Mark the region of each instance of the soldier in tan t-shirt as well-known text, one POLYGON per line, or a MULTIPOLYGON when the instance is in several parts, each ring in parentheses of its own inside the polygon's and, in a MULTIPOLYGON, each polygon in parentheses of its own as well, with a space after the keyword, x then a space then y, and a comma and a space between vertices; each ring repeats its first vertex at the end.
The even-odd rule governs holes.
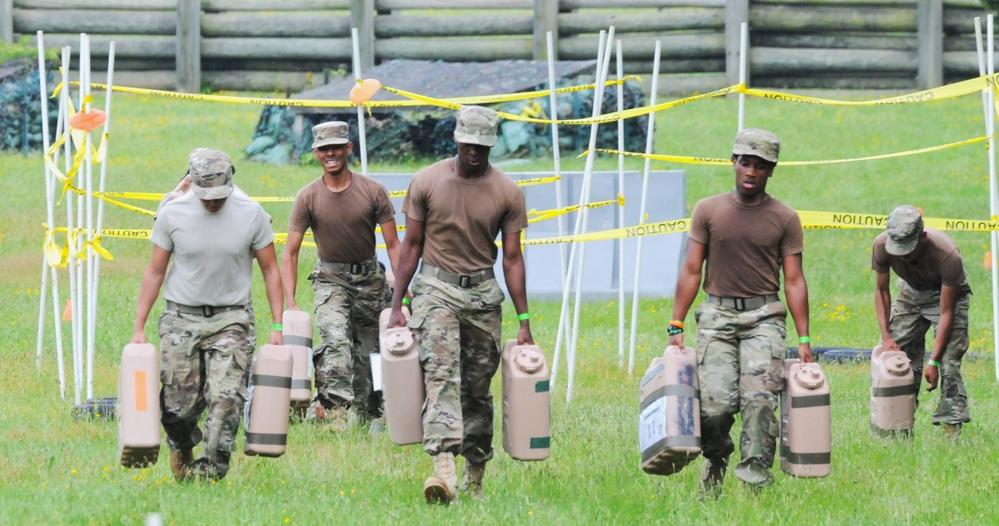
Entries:
POLYGON ((913 392, 917 395, 924 374, 932 392, 940 381, 941 397, 932 418, 932 423, 943 427, 946 436, 954 440, 959 436, 963 422, 970 422, 966 392, 961 373, 961 360, 969 348, 968 315, 971 293, 962 257, 955 243, 941 231, 924 227, 920 211, 912 206, 905 205, 895 208, 888 217, 885 231, 876 237, 872 249, 872 268, 876 273, 875 307, 884 350, 904 350, 911 361, 914 374, 913 392), (929 361, 924 370, 925 348, 925 335, 932 325, 936 330, 929 361), (898 275, 898 295, 893 304, 889 287, 891 269, 898 275))
POLYGON ((735 190, 699 201, 692 215, 686 256, 678 277, 672 319, 668 326, 669 344, 684 347, 683 323, 703 278, 703 287, 708 299, 696 309, 698 377, 700 388, 702 451, 706 460, 701 477, 701 494, 718 496, 734 446, 730 433, 737 414, 742 417, 741 459, 734 469, 735 477, 756 488, 774 482, 770 469, 774 463, 779 425, 775 414, 783 380, 787 311, 791 313, 799 337, 798 356, 805 362, 813 361, 808 334, 808 292, 802 268, 803 234, 798 213, 766 193, 766 185, 777 163, 780 143, 776 135, 764 129, 745 129, 736 134, 732 154, 735 190), (783 270, 787 308, 778 297, 783 270))
POLYGON ((362 422, 379 418, 382 404, 373 388, 370 355, 378 350, 378 321, 380 312, 388 306, 390 292, 384 273, 375 256, 376 243, 375 230, 380 225, 392 268, 397 265, 399 245, 394 217, 395 212, 386 189, 382 184, 364 175, 353 173, 346 165, 352 149, 346 122, 330 121, 313 127, 313 153, 324 169, 323 175, 306 186, 296 195, 289 221, 287 245, 282 256, 282 268, 286 307, 291 310, 297 309, 296 296, 298 257, 306 230, 312 231, 319 258, 309 277, 313 284, 315 317, 322 340, 314 355, 316 393, 310 412, 319 419, 329 421, 337 430, 343 430, 349 421, 347 410, 351 409, 362 422))
POLYGON ((496 237, 502 231, 504 276, 521 325, 516 339, 521 345, 534 343, 529 324, 524 265, 519 236, 527 224, 525 197, 516 183, 488 162, 490 147, 496 143, 497 113, 486 108, 471 106, 459 110, 455 134, 459 155, 431 165, 414 175, 402 208, 408 219, 400 258, 389 326, 397 327, 407 323, 401 309, 403 295, 422 257, 423 265, 413 285, 412 316, 408 326, 416 335, 426 388, 423 418, 424 450, 434 458, 435 474, 424 483, 424 497, 430 503, 449 503, 456 498, 455 454, 466 458, 463 486, 475 497, 481 497, 485 463, 493 457, 493 402, 489 384, 499 365, 503 293, 492 273, 497 254, 496 237))

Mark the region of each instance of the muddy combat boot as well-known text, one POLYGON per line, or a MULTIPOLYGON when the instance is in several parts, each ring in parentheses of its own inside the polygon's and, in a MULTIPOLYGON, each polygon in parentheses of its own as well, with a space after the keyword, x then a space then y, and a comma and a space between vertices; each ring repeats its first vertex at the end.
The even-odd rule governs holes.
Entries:
POLYGON ((953 442, 958 441, 961 433, 962 425, 961 423, 953 424, 945 423, 941 425, 943 429, 944 434, 947 439, 953 442))
POLYGON ((424 484, 424 495, 427 502, 431 504, 448 504, 456 499, 456 485, 457 481, 455 459, 453 453, 439 453, 434 458, 434 463, 435 475, 428 478, 424 484))
POLYGON ((717 498, 721 495, 723 481, 726 473, 727 463, 720 462, 716 464, 709 460, 706 460, 700 478, 699 496, 702 498, 707 497, 717 498))
POLYGON ((467 491, 474 499, 479 500, 485 499, 483 491, 483 481, 485 464, 474 464, 470 462, 466 462, 461 487, 462 491, 467 491))
POLYGON ((192 449, 188 449, 180 451, 170 450, 170 468, 177 482, 185 482, 189 480, 191 476, 190 469, 194 459, 192 449))

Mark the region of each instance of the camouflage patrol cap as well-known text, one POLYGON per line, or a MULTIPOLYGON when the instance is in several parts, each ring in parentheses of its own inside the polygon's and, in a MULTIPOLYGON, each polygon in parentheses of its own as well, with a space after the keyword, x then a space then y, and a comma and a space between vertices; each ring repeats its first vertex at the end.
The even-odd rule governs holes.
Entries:
POLYGON ((737 133, 734 141, 733 150, 733 155, 750 155, 755 156, 770 162, 777 163, 780 147, 780 141, 778 137, 770 131, 754 128, 745 128, 737 133))
POLYGON ((924 226, 920 211, 911 205, 903 205, 896 208, 889 214, 886 225, 887 237, 885 247, 887 252, 892 255, 901 256, 909 254, 914 250, 923 231, 924 226))
POLYGON ((229 196, 233 190, 232 176, 235 171, 230 158, 227 154, 218 150, 207 148, 199 148, 192 151, 188 160, 188 173, 192 182, 192 191, 199 199, 208 200, 221 199, 229 196))
POLYGON ((311 148, 315 149, 330 145, 346 144, 350 142, 348 124, 341 121, 331 121, 318 124, 312 128, 314 140, 311 148))
POLYGON ((454 134, 455 141, 459 143, 474 144, 492 147, 497 143, 497 133, 498 115, 494 110, 479 106, 464 106, 458 110, 457 122, 454 134))

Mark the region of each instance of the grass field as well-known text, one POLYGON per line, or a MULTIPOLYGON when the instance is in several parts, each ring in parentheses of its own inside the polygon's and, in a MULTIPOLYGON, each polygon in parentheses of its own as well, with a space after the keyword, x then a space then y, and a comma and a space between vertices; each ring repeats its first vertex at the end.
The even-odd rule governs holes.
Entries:
MULTIPOLYGON (((617 367, 616 303, 593 301, 584 305, 575 396, 570 406, 564 402, 564 373, 553 396, 552 457, 540 463, 516 463, 499 448, 487 471, 485 503, 463 498, 450 508, 426 507, 421 496, 422 481, 431 471, 430 459, 417 447, 394 447, 385 433, 370 437, 364 429, 336 435, 319 425, 297 423, 290 432, 288 454, 276 460, 235 455, 229 477, 214 485, 173 483, 163 447, 160 463, 146 470, 126 470, 118 465, 115 423, 71 420, 72 373, 66 401, 59 397, 50 309, 41 369, 34 364, 45 212, 41 155, 0 154, 0 288, 4 313, 0 334, 4 365, 0 377, 0 524, 141 524, 148 512, 160 512, 168 524, 439 524, 646 524, 993 524, 999 522, 995 506, 999 391, 993 370, 990 276, 982 265, 989 237, 979 233, 951 233, 962 249, 975 293, 971 303, 971 352, 981 357, 966 362, 965 373, 973 419, 958 445, 948 444, 928 420, 938 394, 924 394, 912 442, 876 440, 868 434, 868 364, 825 366, 833 392, 833 469, 828 479, 793 479, 775 467, 776 485, 754 496, 729 476, 720 500, 699 502, 695 491, 700 459, 674 477, 650 477, 640 470, 637 443, 638 379, 649 360, 663 350, 670 301, 642 300, 635 377, 617 367)), ((290 195, 320 173, 316 166, 276 168, 238 161, 259 116, 260 107, 123 95, 113 98, 108 191, 166 192, 181 178, 189 150, 203 146, 223 149, 237 159, 237 183, 252 195, 290 195)), ((982 144, 940 152, 860 163, 778 168, 768 190, 796 209, 884 214, 903 202, 921 206, 928 217, 988 219, 988 161, 982 144)), ((746 124, 774 130, 783 140, 783 161, 851 158, 924 148, 985 135, 979 95, 921 104, 866 108, 793 104, 748 98, 746 124)), ((877 340, 869 246, 878 230, 807 230, 805 272, 810 286, 813 345, 870 348, 877 340)), ((102 263, 95 396, 115 396, 118 353, 130 337, 137 290, 150 250, 148 241, 105 240, 116 261, 102 263)), ((657 153, 726 158, 736 129, 737 99, 731 97, 689 104, 658 114, 657 153)), ((732 188, 731 169, 654 163, 654 168, 687 169, 689 209, 700 198, 732 188)), ((533 300, 531 307, 534 335, 552 360, 559 304, 533 300)), ((148 218, 109 206, 106 228, 150 228, 148 218)), ((278 230, 285 230, 289 205, 264 204, 278 230)), ((419 166, 380 164, 376 151, 370 157, 370 172, 415 171, 419 166)), ((574 152, 563 152, 564 170, 582 168, 574 152)), ((547 170, 552 161, 539 158, 517 170, 547 170)), ((823 93, 832 98, 872 99, 872 94, 823 93)), ((598 168, 616 169, 617 159, 599 158, 598 168)), ((255 301, 264 306, 262 283, 256 276, 255 301)), ((60 275, 63 299, 67 291, 65 272, 60 275)), ((513 322, 506 322, 506 336, 515 335, 513 322)))

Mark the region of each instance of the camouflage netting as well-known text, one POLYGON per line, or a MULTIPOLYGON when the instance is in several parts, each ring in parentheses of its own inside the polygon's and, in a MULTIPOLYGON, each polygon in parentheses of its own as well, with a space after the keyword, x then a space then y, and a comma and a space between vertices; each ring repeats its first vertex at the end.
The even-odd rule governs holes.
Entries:
MULTIPOLYGON (((0 94, 3 102, 0 107, 0 150, 29 151, 43 149, 42 124, 39 100, 39 82, 37 64, 28 59, 15 59, 0 65, 0 94)), ((49 98, 48 110, 50 133, 55 130, 58 116, 58 102, 49 98)), ((51 80, 52 75, 50 70, 47 74, 47 82, 51 80)))
MULTIPOLYGON (((403 162, 415 159, 435 159, 454 155, 457 150, 453 138, 455 111, 426 105, 425 107, 374 108, 365 116, 366 142, 369 157, 388 162, 403 162)), ((244 151, 249 159, 265 163, 314 162, 311 153, 311 127, 321 122, 340 120, 349 122, 355 153, 359 152, 356 109, 327 109, 268 106, 263 109, 252 143, 244 151), (302 117, 301 136, 297 138, 293 127, 297 115, 302 117)), ((520 121, 500 119, 499 141, 492 151, 491 159, 544 157, 551 154, 551 131, 549 126, 520 121)), ((592 113, 592 89, 558 95, 558 118, 562 120, 591 117, 592 113)), ((541 118, 551 115, 549 98, 545 96, 533 99, 490 105, 496 111, 541 118)), ((559 126, 560 149, 565 152, 580 152, 587 148, 591 126, 559 126)), ((625 149, 631 151, 644 150, 647 116, 625 120, 625 149)), ((625 109, 645 105, 644 94, 637 82, 627 81, 623 88, 625 109)), ((599 126, 598 147, 617 149, 617 123, 610 123, 599 126)), ((559 87, 575 86, 594 82, 592 76, 581 75, 574 71, 575 75, 562 77, 558 82, 559 87)), ((612 86, 605 89, 602 113, 617 111, 617 87, 612 86)), ((528 86, 532 80, 525 75, 521 84, 530 87, 519 91, 534 91, 546 88, 547 82, 528 86)), ((299 95, 303 98, 316 98, 324 93, 306 93, 299 95)), ((460 92, 452 96, 472 96, 480 93, 460 92)), ((405 86, 393 86, 419 93, 418 89, 405 86)), ((407 64, 410 75, 419 70, 407 64)), ((572 64, 578 69, 590 63, 572 64)), ((493 67, 501 73, 510 70, 493 67)), ((424 86, 429 90, 437 86, 424 86)))

